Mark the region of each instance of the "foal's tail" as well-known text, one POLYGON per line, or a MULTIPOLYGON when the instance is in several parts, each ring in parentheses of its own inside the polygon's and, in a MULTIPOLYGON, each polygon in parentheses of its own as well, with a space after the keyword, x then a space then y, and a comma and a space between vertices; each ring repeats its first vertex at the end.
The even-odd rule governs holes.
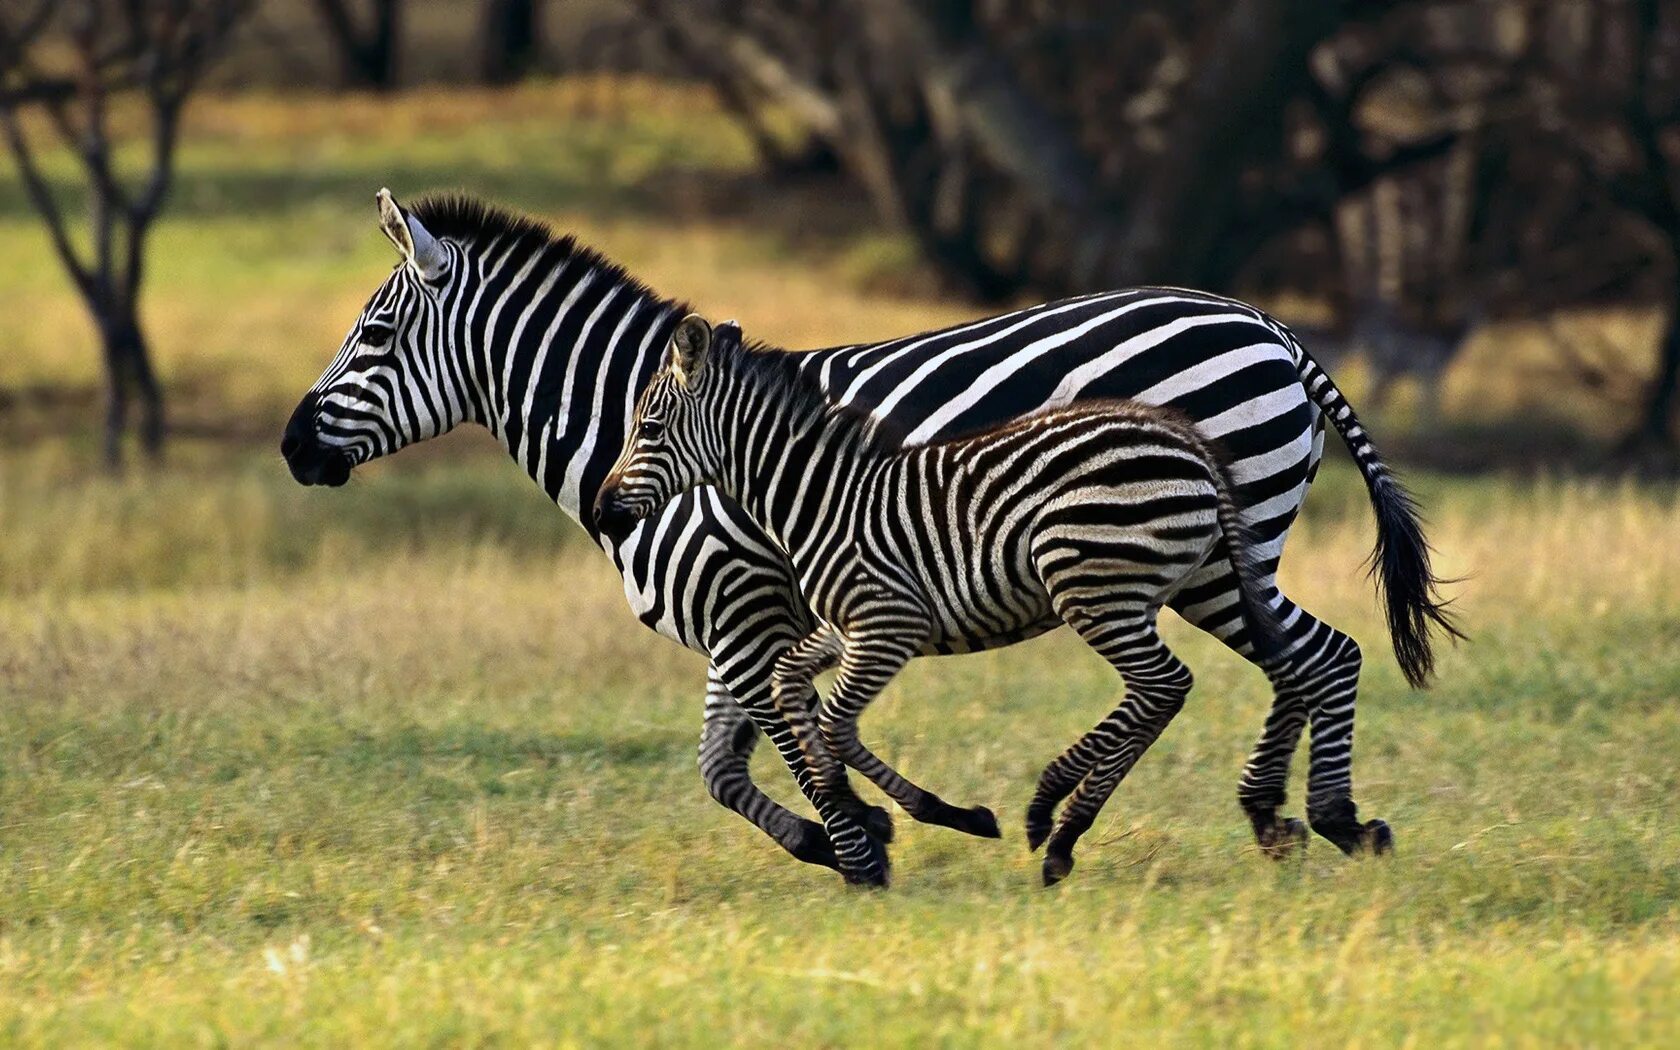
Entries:
POLYGON ((1229 473, 1222 460, 1203 443, 1216 487, 1218 524, 1236 577, 1239 600, 1254 656, 1262 662, 1281 654, 1288 640, 1284 628, 1262 582, 1264 574, 1253 551, 1253 538, 1231 496, 1232 484, 1229 473))
POLYGON ((1235 576, 1240 609, 1254 658, 1262 662, 1282 654, 1289 640, 1271 599, 1273 595, 1263 583, 1266 574, 1254 552, 1255 541, 1249 528, 1244 524, 1232 494, 1234 486, 1222 450, 1189 419, 1176 411, 1155 409, 1153 415, 1204 468, 1215 492, 1217 524, 1235 576))

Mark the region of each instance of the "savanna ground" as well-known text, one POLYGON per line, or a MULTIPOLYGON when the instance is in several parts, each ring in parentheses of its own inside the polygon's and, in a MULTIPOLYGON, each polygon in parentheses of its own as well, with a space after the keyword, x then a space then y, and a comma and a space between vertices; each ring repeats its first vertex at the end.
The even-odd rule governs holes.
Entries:
MULTIPOLYGON (((1252 849, 1233 786, 1268 702, 1261 676, 1180 624, 1170 636, 1199 677, 1190 705, 1111 802, 1067 884, 1046 893, 1018 836, 1021 811, 1040 766, 1111 706, 1117 682, 1070 637, 913 666, 866 720, 884 754, 952 799, 997 807, 1010 837, 983 843, 901 820, 890 893, 847 892, 832 874, 798 865, 704 795, 693 765, 704 664, 633 623, 608 563, 483 438, 457 436, 373 467, 340 492, 295 488, 272 450, 280 424, 391 260, 374 224, 373 190, 461 185, 541 212, 622 258, 657 287, 796 347, 907 331, 971 312, 937 291, 904 246, 828 185, 771 190, 754 181, 746 145, 700 97, 648 85, 572 85, 493 96, 414 95, 392 106, 359 100, 210 99, 196 111, 173 209, 158 234, 147 310, 181 433, 167 466, 109 480, 92 468, 95 360, 86 325, 12 181, 0 181, 0 448, 0 1042, 183 1044, 837 1044, 1202 1042, 1221 1045, 1673 1045, 1680 1040, 1680 762, 1680 532, 1672 488, 1412 470, 1473 643, 1446 653, 1435 690, 1410 694, 1393 667, 1361 566, 1373 528, 1357 480, 1339 459, 1319 479, 1284 569, 1296 597, 1363 640, 1367 653, 1356 768, 1363 811, 1395 825, 1400 849, 1389 861, 1347 861, 1318 840, 1303 861, 1273 866, 1252 849)), ((1483 347, 1453 375, 1448 404, 1457 462, 1481 460, 1478 433, 1519 447, 1548 401, 1548 380, 1483 347)), ((766 752, 758 775, 785 799, 794 791, 766 752)), ((1414 445, 1402 411, 1373 428, 1414 445)))

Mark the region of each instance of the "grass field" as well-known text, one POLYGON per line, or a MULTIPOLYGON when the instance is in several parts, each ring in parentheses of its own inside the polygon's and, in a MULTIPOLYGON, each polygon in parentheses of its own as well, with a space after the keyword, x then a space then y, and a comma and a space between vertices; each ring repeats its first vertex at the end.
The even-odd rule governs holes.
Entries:
MULTIPOLYGON (((1321 477, 1284 567, 1290 590, 1367 647, 1356 770, 1364 813, 1393 823, 1400 848, 1391 860, 1348 862, 1317 841, 1302 862, 1274 866, 1255 853, 1234 799, 1236 777, 1268 704, 1260 675, 1180 624, 1170 635, 1199 678, 1189 707, 1114 798, 1064 885, 1046 893, 1019 838, 1020 814, 1040 766, 1113 704, 1116 681, 1065 634, 994 654, 920 662, 872 710, 865 730, 889 758, 951 799, 996 807, 1010 837, 994 844, 900 821, 893 890, 870 895, 792 861, 705 796, 693 767, 704 664, 632 622, 611 567, 484 440, 456 436, 373 467, 339 492, 295 488, 270 449, 289 404, 312 379, 390 260, 373 224, 372 191, 462 184, 544 212, 598 242, 661 287, 797 346, 906 330, 969 311, 936 296, 900 240, 856 219, 856 204, 823 187, 760 192, 743 144, 703 101, 650 85, 603 91, 586 84, 489 97, 419 96, 386 108, 367 101, 212 100, 198 111, 174 213, 161 231, 148 314, 184 433, 167 467, 110 480, 91 467, 93 348, 12 182, 0 188, 0 387, 12 395, 0 420, 0 1045, 756 1044, 1673 1045, 1680 1041, 1680 532, 1674 491, 1602 482, 1412 472, 1474 642, 1447 653, 1433 692, 1404 690, 1360 569, 1372 529, 1356 477, 1338 460, 1321 477)), ((1520 383, 1470 369, 1454 390, 1502 389, 1520 410, 1520 383)), ((793 797, 773 755, 759 755, 761 782, 793 797)))

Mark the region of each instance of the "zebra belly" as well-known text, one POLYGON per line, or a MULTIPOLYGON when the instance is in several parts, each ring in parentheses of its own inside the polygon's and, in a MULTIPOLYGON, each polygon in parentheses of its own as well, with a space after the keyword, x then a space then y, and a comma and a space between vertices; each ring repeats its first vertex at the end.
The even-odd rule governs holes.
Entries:
POLYGON ((931 611, 932 628, 925 651, 937 653, 962 653, 998 648, 1038 636, 1060 625, 1048 593, 1033 566, 1029 532, 1018 533, 1005 550, 971 542, 979 536, 996 536, 997 522, 987 522, 966 537, 963 530, 946 530, 946 536, 930 542, 922 557, 924 599, 931 611))
POLYGON ((958 655, 985 651, 1004 647, 1035 638, 1065 625, 1052 612, 1044 619, 1014 631, 979 637, 951 637, 929 640, 920 651, 920 655, 958 655))

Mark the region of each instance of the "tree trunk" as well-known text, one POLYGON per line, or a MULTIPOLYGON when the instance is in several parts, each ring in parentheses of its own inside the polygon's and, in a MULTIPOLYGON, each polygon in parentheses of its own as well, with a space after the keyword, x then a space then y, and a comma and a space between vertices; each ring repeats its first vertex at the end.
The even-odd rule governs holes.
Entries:
POLYGON ((105 410, 103 444, 103 457, 108 470, 117 471, 122 468, 124 439, 128 431, 130 410, 137 405, 139 416, 138 435, 142 452, 152 461, 161 461, 165 436, 165 414, 163 393, 150 359, 148 346, 131 304, 112 311, 115 315, 100 325, 105 372, 105 410))
POLYGON ((1094 282, 1075 281, 1075 288, 1091 282, 1100 287, 1138 283, 1172 283, 1219 288, 1227 284, 1237 268, 1230 259, 1217 266, 1219 242, 1232 234, 1231 221, 1238 209, 1243 178, 1251 168, 1283 151, 1285 108, 1312 78, 1308 60, 1313 48, 1336 28, 1340 17, 1334 4, 1298 4, 1291 0, 1235 0, 1223 21, 1212 27, 1200 61, 1202 70, 1176 105, 1168 145, 1145 178, 1128 189, 1129 211, 1116 234, 1094 224, 1094 236, 1109 243, 1087 246, 1085 250, 1105 257, 1104 276, 1094 282))
POLYGON ((395 88, 397 81, 401 0, 376 0, 375 22, 373 31, 361 51, 361 65, 365 85, 383 91, 395 88))
POLYGON ((1673 421, 1677 395, 1680 391, 1680 278, 1677 278, 1674 300, 1669 312, 1661 345, 1657 374, 1651 383, 1638 427, 1624 444, 1624 453, 1637 457, 1668 454, 1674 451, 1673 421))
POLYGON ((535 68, 540 52, 537 0, 486 0, 481 33, 480 77, 485 84, 502 85, 513 83, 527 75, 535 68))
POLYGON ((373 0, 373 25, 364 33, 357 25, 349 0, 315 0, 315 5, 339 53, 342 80, 346 85, 383 91, 396 87, 402 0, 373 0))

